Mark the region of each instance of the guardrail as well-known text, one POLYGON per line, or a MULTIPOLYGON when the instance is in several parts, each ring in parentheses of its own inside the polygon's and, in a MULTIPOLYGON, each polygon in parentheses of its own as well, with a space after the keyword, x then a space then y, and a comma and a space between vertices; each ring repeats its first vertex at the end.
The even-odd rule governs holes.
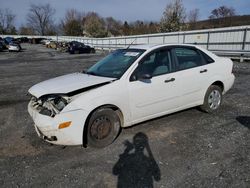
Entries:
MULTIPOLYGON (((186 31, 166 33, 152 34, 142 35, 124 36, 118 37, 96 38, 79 37, 69 36, 46 36, 46 38, 50 38, 54 40, 61 41, 78 41, 94 47, 98 49, 109 50, 126 47, 133 42, 134 45, 147 44, 169 44, 173 43, 194 44, 200 46, 209 50, 219 55, 241 58, 241 61, 246 58, 250 58, 250 25, 244 26, 210 29, 202 30, 186 31)), ((32 37, 36 38, 41 36, 25 36, 28 37, 32 37)), ((15 37, 22 37, 20 36, 12 36, 15 37)))

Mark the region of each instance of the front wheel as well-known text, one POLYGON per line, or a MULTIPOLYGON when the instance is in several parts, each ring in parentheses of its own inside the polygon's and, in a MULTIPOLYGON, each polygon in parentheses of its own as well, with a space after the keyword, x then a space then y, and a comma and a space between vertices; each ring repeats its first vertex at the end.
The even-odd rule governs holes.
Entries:
POLYGON ((202 106, 200 106, 202 110, 208 113, 212 113, 218 110, 221 105, 222 101, 222 90, 219 86, 213 85, 211 85, 208 89, 205 95, 204 102, 202 106))
POLYGON ((90 118, 88 125, 87 141, 90 146, 95 147, 101 148, 106 146, 112 143, 118 135, 120 130, 121 124, 120 118, 119 117, 117 113, 111 109, 107 108, 102 108, 95 111, 90 118))

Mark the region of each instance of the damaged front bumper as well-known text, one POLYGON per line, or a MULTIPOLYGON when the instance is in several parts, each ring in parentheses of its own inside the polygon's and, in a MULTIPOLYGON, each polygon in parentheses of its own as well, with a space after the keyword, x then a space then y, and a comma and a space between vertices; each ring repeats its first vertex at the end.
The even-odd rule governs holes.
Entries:
POLYGON ((87 112, 81 109, 65 112, 58 114, 54 117, 52 117, 45 115, 41 114, 32 106, 31 101, 28 105, 28 111, 34 122, 35 129, 39 137, 43 139, 47 142, 58 145, 82 145, 83 137, 83 132, 85 121, 87 117, 87 112), (71 122, 70 126, 62 129, 59 129, 58 125, 65 122, 71 122))

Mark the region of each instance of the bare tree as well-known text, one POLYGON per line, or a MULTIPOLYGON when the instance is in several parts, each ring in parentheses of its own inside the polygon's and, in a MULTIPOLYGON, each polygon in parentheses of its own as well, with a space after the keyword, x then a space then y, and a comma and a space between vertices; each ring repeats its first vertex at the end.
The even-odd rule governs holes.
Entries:
POLYGON ((108 36, 118 36, 122 34, 122 24, 121 22, 116 20, 112 17, 107 17, 105 20, 105 22, 106 28, 108 32, 108 36))
POLYGON ((183 5, 182 0, 174 0, 173 2, 169 3, 166 7, 160 22, 160 31, 162 32, 166 32, 177 31, 181 30, 184 23, 186 17, 185 10, 184 6, 183 5))
POLYGON ((13 14, 12 13, 9 9, 0 9, 0 33, 3 34, 16 34, 16 30, 14 25, 14 21, 16 16, 13 14))
POLYGON ((188 15, 189 30, 190 29, 196 29, 197 22, 199 18, 199 9, 194 9, 190 11, 188 15))
POLYGON ((50 4, 40 5, 31 4, 30 7, 27 17, 28 26, 30 27, 39 34, 41 35, 45 35, 49 33, 51 33, 53 26, 53 20, 52 18, 55 13, 55 9, 50 6, 50 4))
POLYGON ((83 34, 83 27, 82 22, 83 14, 74 9, 70 9, 66 11, 65 18, 61 21, 62 27, 65 35, 78 36, 83 34))
POLYGON ((209 17, 210 20, 214 20, 212 21, 216 24, 218 24, 218 26, 222 26, 231 25, 231 21, 233 15, 234 17, 236 14, 235 9, 233 7, 221 6, 221 7, 214 9, 211 11, 211 15, 209 17))
POLYGON ((209 19, 213 19, 222 18, 233 16, 235 15, 235 9, 232 7, 222 6, 218 8, 211 11, 211 16, 210 14, 209 19))

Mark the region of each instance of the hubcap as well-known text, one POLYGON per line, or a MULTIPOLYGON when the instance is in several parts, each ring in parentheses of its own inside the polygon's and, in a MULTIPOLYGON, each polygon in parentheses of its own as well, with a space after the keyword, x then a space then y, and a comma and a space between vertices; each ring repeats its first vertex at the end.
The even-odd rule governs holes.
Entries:
POLYGON ((208 98, 208 103, 210 108, 214 110, 215 110, 220 106, 221 100, 221 95, 219 91, 217 90, 213 90, 210 94, 208 98))
POLYGON ((98 140, 101 140, 105 138, 110 134, 112 125, 108 117, 104 116, 97 118, 93 123, 91 127, 91 136, 98 140))

